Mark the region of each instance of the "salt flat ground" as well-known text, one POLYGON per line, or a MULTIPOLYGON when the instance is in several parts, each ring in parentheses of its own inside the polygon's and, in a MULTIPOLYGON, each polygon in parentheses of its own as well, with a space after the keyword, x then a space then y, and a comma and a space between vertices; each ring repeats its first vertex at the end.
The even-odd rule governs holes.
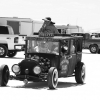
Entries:
MULTIPOLYGON (((90 54, 89 51, 85 50, 84 51, 82 51, 86 53, 83 53, 82 61, 85 63, 86 67, 86 77, 85 84, 81 85, 76 84, 75 79, 74 77, 66 78, 60 78, 59 81, 58 86, 56 90, 49 90, 47 84, 48 83, 29 83, 25 86, 24 87, 24 83, 21 81, 10 80, 7 87, 0 87, 0 100, 100 100, 100 54, 90 54)), ((16 57, 12 58, 0 58, 0 65, 5 64, 7 64, 10 69, 12 65, 19 62, 20 61, 24 58, 23 52, 19 52, 16 57)))

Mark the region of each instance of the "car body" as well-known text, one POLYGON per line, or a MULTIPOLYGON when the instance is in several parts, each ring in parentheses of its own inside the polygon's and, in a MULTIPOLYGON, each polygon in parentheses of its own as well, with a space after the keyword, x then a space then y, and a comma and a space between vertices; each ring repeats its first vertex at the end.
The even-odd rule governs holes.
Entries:
MULTIPOLYGON (((49 89, 55 89, 57 86, 58 82, 58 78, 64 77, 68 77, 75 76, 76 82, 82 84, 84 83, 85 75, 85 65, 82 61, 81 63, 82 55, 82 37, 80 36, 72 37, 74 36, 63 36, 45 37, 40 37, 35 35, 33 36, 26 37, 26 44, 25 55, 25 59, 18 63, 19 64, 15 64, 12 66, 12 70, 15 75, 14 76, 10 75, 10 79, 14 79, 19 80, 26 82, 30 81, 37 82, 43 81, 47 81, 49 89)), ((8 65, 3 65, 3 67, 6 66, 8 65)))

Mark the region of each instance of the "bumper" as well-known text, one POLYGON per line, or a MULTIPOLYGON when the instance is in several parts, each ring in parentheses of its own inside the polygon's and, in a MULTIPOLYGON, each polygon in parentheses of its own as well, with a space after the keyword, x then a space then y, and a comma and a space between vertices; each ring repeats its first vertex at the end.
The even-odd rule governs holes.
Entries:
POLYGON ((43 79, 38 77, 27 75, 20 75, 16 76, 10 75, 10 80, 15 80, 13 79, 23 81, 26 79, 29 81, 38 82, 39 81, 43 81, 43 79))

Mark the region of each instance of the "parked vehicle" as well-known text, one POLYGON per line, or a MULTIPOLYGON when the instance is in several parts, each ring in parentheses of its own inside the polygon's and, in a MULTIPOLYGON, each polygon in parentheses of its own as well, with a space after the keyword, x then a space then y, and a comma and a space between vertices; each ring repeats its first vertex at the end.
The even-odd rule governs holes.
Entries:
POLYGON ((38 82, 43 81, 47 81, 49 89, 56 89, 57 87, 58 82, 58 78, 65 77, 70 77, 75 76, 75 79, 78 84, 83 84, 85 80, 85 64, 81 61, 82 59, 82 37, 80 36, 74 36, 76 37, 66 35, 62 36, 64 35, 60 36, 58 33, 59 36, 49 37, 51 36, 40 37, 36 35, 32 36, 28 36, 26 39, 26 46, 25 55, 25 59, 18 63, 19 64, 14 64, 11 69, 14 74, 15 75, 10 75, 9 69, 8 65, 1 65, 0 70, 0 86, 6 86, 8 82, 9 79, 14 79, 23 81, 26 83, 28 83, 28 81, 38 82))
POLYGON ((17 54, 18 51, 23 51, 25 47, 25 38, 23 36, 15 35, 14 34, 13 30, 11 26, 6 25, 4 26, 0 26, 0 57, 6 57, 4 56, 13 57, 17 54))
POLYGON ((100 38, 92 38, 89 33, 74 33, 71 35, 78 36, 83 36, 83 49, 89 49, 91 53, 95 53, 93 54, 97 53, 100 53, 100 38))
POLYGON ((82 33, 84 30, 83 31, 82 27, 78 26, 74 25, 76 26, 72 25, 66 24, 68 25, 56 25, 56 27, 58 30, 60 34, 65 34, 78 33, 82 33))
POLYGON ((0 25, 7 25, 11 26, 14 32, 14 34, 19 35, 26 36, 33 35, 34 32, 38 32, 41 27, 42 27, 43 23, 44 22, 40 21, 33 20, 29 18, 25 18, 11 17, 0 17, 0 25))

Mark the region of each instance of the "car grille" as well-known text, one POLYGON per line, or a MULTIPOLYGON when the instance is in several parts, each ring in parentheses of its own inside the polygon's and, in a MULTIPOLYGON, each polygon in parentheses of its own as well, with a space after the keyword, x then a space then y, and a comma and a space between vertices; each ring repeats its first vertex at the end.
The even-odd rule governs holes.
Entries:
POLYGON ((38 63, 36 61, 30 60, 24 60, 19 64, 21 71, 21 73, 19 74, 24 75, 34 75, 37 76, 33 73, 33 69, 38 63))

